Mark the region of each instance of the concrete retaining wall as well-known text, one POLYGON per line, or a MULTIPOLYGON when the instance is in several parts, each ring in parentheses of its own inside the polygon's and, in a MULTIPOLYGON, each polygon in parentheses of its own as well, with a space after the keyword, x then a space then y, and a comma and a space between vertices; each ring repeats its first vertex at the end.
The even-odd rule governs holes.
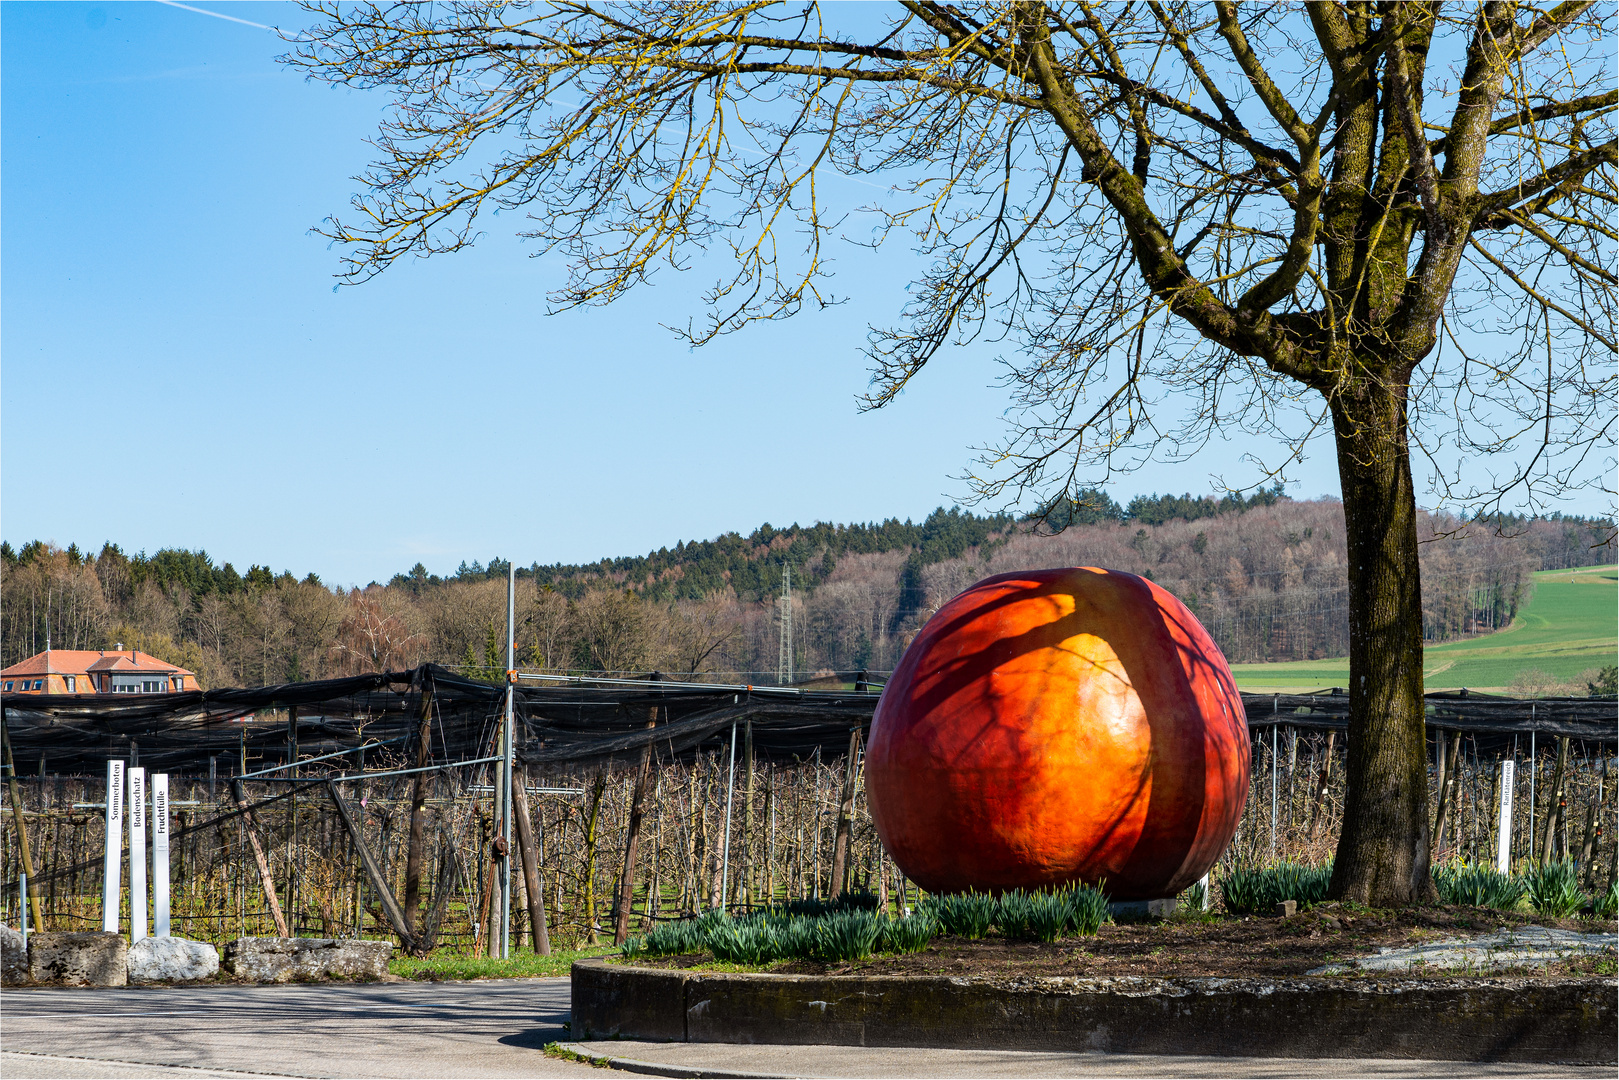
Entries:
POLYGON ((894 976, 807 976, 689 973, 590 960, 572 967, 572 1034, 577 1039, 612 1037, 701 1042, 806 1044, 1319 1058, 1350 1057, 1469 1061, 1616 1062, 1619 1042, 1614 979, 1557 982, 1504 978, 1413 979, 1409 978, 1231 979, 1062 978, 984 979, 894 976))

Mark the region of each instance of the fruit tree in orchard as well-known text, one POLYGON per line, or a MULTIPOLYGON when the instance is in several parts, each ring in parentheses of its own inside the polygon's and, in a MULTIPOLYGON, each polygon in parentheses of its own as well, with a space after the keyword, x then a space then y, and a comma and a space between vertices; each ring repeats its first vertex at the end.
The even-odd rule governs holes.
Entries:
POLYGON ((1098 881, 1115 900, 1172 896, 1207 873, 1231 841, 1242 812, 1249 781, 1249 746, 1242 702, 1223 655, 1191 612, 1172 594, 1136 575, 1086 567, 1003 574, 981 581, 950 601, 923 627, 885 688, 874 719, 866 763, 871 812, 885 846, 908 876, 929 891, 995 890, 1098 881))

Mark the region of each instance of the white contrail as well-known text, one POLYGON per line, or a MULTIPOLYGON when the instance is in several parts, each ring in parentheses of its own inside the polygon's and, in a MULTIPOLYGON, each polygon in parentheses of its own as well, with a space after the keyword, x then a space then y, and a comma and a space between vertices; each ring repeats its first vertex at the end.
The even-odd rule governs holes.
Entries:
POLYGON ((273 27, 228 15, 196 7, 173 0, 156 0, 160 3, 185 10, 250 26, 255 28, 274 31, 273 27))

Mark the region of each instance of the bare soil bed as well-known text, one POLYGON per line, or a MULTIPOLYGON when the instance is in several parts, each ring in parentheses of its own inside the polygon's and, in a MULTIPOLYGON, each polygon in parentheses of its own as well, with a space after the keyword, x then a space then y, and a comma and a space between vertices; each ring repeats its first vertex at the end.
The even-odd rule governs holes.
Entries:
MULTIPOLYGON (((1614 923, 1574 919, 1556 919, 1491 909, 1444 906, 1379 911, 1327 902, 1288 918, 1180 916, 1163 921, 1104 925, 1096 936, 1041 943, 990 937, 977 941, 956 937, 938 937, 919 954, 878 954, 863 962, 828 964, 802 960, 782 961, 763 970, 783 974, 944 975, 1006 978, 1015 976, 1296 977, 1334 961, 1377 953, 1377 949, 1486 934, 1506 927, 1533 925, 1586 932, 1614 932, 1614 923)), ((1550 980, 1615 974, 1615 957, 1609 955, 1572 958, 1520 971, 1550 980)), ((734 965, 719 965, 706 953, 656 958, 638 957, 637 965, 671 968, 739 970, 734 965)))

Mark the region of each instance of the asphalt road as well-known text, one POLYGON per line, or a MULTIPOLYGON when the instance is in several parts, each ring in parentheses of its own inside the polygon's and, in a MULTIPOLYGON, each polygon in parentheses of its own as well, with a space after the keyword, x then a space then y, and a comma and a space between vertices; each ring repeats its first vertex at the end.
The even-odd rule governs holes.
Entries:
POLYGON ((546 1043, 566 1037, 570 988, 565 978, 448 983, 228 986, 99 990, 9 990, 0 996, 0 1072, 6 1077, 91 1077, 272 1075, 310 1077, 456 1078, 602 1076, 587 1066, 548 1058, 540 1051, 546 1043))
MULTIPOLYGON (((610 1077, 589 1065, 546 1057, 540 1048, 568 1038, 569 987, 566 978, 423 984, 228 986, 102 990, 9 990, 0 995, 0 1075, 7 1079, 294 1076, 339 1078, 610 1077)), ((1375 1060, 1299 1060, 827 1047, 599 1042, 573 1044, 591 1056, 617 1059, 621 1066, 679 1076, 919 1077, 1427 1077, 1431 1076, 1613 1078, 1614 1069, 1375 1060)))

